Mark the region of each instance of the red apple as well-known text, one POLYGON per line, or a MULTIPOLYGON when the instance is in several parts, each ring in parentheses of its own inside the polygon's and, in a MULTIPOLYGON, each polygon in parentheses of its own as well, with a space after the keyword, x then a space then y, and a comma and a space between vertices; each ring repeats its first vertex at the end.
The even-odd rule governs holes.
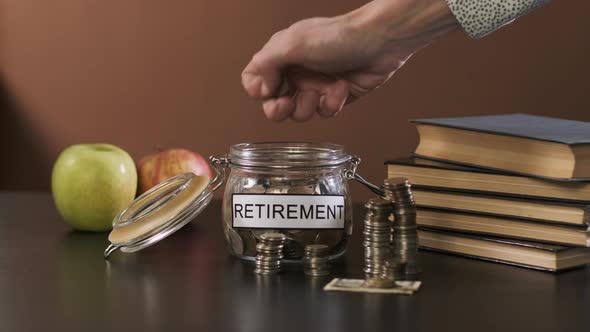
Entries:
POLYGON ((187 172, 191 172, 197 175, 204 175, 208 177, 210 181, 213 179, 213 173, 206 158, 200 154, 186 149, 175 148, 177 149, 168 149, 146 156, 139 161, 138 166, 138 180, 139 184, 138 193, 141 194, 158 184, 176 175, 187 172))

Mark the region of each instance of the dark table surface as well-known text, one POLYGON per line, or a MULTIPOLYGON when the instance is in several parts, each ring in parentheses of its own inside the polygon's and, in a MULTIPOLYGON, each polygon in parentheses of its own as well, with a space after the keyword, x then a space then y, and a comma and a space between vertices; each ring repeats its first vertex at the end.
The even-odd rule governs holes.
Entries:
MULTIPOLYGON (((255 275, 251 266, 229 256, 226 251, 221 229, 219 202, 215 202, 193 223, 155 246, 134 254, 116 253, 108 263, 101 254, 107 245, 106 233, 93 234, 73 232, 63 223, 53 207, 51 196, 45 193, 0 193, 0 331, 330 331, 590 331, 590 268, 555 274, 434 253, 420 252, 424 272, 422 289, 414 296, 326 292, 321 289, 329 279, 312 279, 295 270, 265 279, 255 275)), ((358 229, 362 209, 356 208, 356 229, 346 257, 336 268, 332 276, 361 277, 362 254, 358 229)))

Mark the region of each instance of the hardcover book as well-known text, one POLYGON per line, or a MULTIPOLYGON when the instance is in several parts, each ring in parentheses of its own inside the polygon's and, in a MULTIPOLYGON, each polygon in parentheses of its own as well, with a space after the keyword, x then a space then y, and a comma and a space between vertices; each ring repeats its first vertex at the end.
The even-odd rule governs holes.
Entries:
POLYGON ((583 122, 523 114, 446 118, 424 119, 412 120, 416 125, 421 140, 415 150, 415 155, 451 162, 542 177, 565 180, 579 180, 590 179, 590 122, 583 122))
POLYGON ((587 227, 583 227, 560 225, 548 223, 532 222, 509 218, 440 210, 420 208, 419 207, 416 220, 418 226, 437 229, 441 229, 460 232, 527 240, 539 242, 544 242, 560 244, 571 246, 590 247, 590 234, 587 227))
POLYGON ((442 189, 454 191, 488 193, 502 195, 509 195, 521 197, 533 197, 545 199, 586 203, 590 202, 590 182, 553 181, 545 179, 535 178, 520 175, 482 169, 417 158, 402 158, 386 161, 389 177, 405 177, 417 188, 425 188, 442 189))
POLYGON ((494 195, 490 195, 471 193, 452 192, 450 191, 415 188, 412 191, 418 207, 433 208, 454 211, 476 213, 504 217, 508 217, 536 221, 557 223, 570 225, 587 226, 590 221, 590 206, 583 204, 577 204, 555 201, 551 201, 536 199, 527 199, 494 195))
POLYGON ((560 271, 590 264, 590 248, 580 248, 555 245, 519 240, 513 240, 495 237, 443 231, 425 228, 420 228, 418 232, 420 248, 454 254, 524 267, 552 271, 560 271))

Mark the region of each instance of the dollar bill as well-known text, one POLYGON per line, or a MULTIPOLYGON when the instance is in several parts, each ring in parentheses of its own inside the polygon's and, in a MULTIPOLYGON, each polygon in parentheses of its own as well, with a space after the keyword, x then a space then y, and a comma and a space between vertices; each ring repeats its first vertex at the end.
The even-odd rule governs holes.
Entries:
POLYGON ((394 287, 390 288, 380 288, 370 287, 365 279, 353 279, 335 278, 324 287, 324 291, 336 291, 359 292, 370 293, 393 294, 397 294, 410 295, 418 291, 421 285, 421 281, 396 281, 394 287))

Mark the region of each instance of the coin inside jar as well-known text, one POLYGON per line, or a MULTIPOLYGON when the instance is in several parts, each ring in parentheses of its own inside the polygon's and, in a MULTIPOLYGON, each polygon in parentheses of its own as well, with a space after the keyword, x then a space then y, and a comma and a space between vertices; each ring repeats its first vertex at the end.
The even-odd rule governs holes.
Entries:
POLYGON ((232 229, 230 229, 227 234, 228 234, 231 247, 234 253, 238 255, 242 255, 244 252, 244 244, 242 239, 238 233, 232 229))
POLYGON ((265 233, 260 236, 261 238, 262 239, 266 241, 275 241, 280 242, 285 240, 285 235, 280 233, 265 233))

